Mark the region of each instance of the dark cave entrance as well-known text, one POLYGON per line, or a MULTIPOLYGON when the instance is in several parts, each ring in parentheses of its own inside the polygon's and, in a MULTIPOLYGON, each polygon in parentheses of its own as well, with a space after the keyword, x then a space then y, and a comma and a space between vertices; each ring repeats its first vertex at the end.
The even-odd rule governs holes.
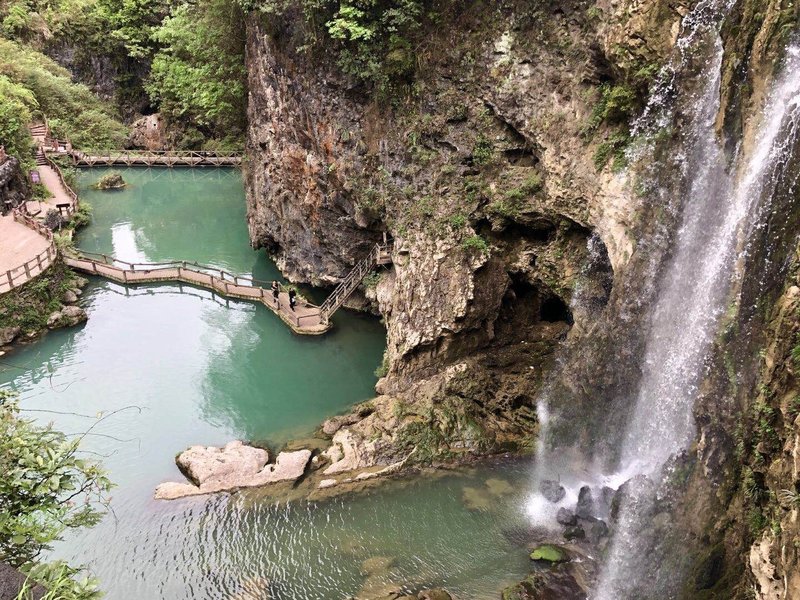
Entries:
POLYGON ((550 296, 542 301, 540 307, 540 320, 547 322, 564 322, 571 326, 574 324, 574 319, 571 311, 565 302, 559 296, 550 296))

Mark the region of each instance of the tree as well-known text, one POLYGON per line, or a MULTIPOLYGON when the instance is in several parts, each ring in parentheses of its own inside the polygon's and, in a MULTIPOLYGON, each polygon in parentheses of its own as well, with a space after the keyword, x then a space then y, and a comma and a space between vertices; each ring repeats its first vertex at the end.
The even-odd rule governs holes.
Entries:
POLYGON ((182 5, 176 8, 155 32, 152 38, 161 46, 152 63, 150 76, 145 87, 151 99, 159 104, 162 112, 174 118, 195 123, 215 137, 240 138, 245 126, 246 85, 246 71, 244 63, 244 20, 239 4, 231 0, 209 0, 202 3, 182 5))
POLYGON ((20 409, 15 395, 5 390, 0 390, 0 471, 3 475, 0 479, 0 559, 31 573, 32 577, 46 584, 69 579, 70 594, 64 593, 63 598, 86 598, 97 597, 91 582, 77 582, 72 579, 78 571, 60 563, 53 565, 37 565, 40 554, 69 529, 92 526, 99 521, 108 502, 108 493, 112 486, 104 471, 96 462, 82 458, 78 447, 82 436, 72 439, 48 425, 41 426, 20 416, 20 409))

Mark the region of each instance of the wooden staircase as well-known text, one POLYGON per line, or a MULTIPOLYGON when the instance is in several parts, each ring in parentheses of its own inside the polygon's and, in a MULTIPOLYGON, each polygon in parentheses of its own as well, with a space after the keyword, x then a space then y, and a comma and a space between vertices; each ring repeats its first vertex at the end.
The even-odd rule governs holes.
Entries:
POLYGON ((375 245, 369 255, 358 263, 335 289, 320 307, 320 317, 322 322, 327 324, 331 316, 338 310, 364 279, 376 266, 390 264, 391 260, 392 241, 384 241, 384 243, 375 245))

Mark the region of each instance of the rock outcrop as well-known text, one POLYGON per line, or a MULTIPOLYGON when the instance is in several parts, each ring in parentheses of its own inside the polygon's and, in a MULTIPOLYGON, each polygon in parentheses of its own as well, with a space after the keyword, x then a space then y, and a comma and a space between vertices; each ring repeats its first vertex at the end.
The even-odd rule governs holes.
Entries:
POLYGON ((178 466, 192 483, 165 482, 159 485, 155 492, 155 499, 174 499, 187 496, 207 494, 278 483, 294 482, 302 477, 311 458, 311 451, 306 449, 279 453, 274 464, 269 464, 269 452, 265 449, 247 445, 240 441, 232 441, 222 448, 214 447, 194 446, 179 454, 176 460, 178 466))
POLYGON ((19 205, 25 201, 30 197, 30 187, 24 174, 22 173, 19 160, 15 157, 11 156, 6 156, 3 151, 0 155, 0 215, 5 214, 11 209, 19 205))

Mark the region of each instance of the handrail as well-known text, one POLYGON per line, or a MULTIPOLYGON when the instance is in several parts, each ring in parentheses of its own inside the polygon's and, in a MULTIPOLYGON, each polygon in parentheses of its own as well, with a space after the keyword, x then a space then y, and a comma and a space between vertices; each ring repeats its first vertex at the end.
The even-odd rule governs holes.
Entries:
POLYGON ((41 234, 50 242, 46 249, 22 264, 0 275, 0 293, 8 292, 22 285, 41 273, 52 264, 58 253, 52 232, 42 224, 26 215, 19 208, 14 208, 13 215, 15 220, 41 234))
POLYGON ((320 307, 321 317, 326 324, 332 315, 346 300, 358 286, 372 269, 379 263, 382 255, 391 251, 391 241, 384 241, 383 244, 375 244, 367 257, 358 262, 343 280, 339 284, 323 303, 320 307))
MULTIPOLYGON (((232 283, 236 285, 250 284, 242 287, 262 288, 266 290, 271 290, 272 282, 260 280, 244 275, 236 275, 218 267, 201 264, 195 261, 178 260, 148 263, 134 263, 126 261, 101 253, 95 253, 81 250, 77 250, 75 258, 88 260, 92 262, 101 262, 91 257, 101 258, 105 265, 115 268, 122 268, 115 265, 121 265, 128 268, 121 270, 128 270, 132 272, 146 272, 161 271, 180 268, 188 272, 215 277, 224 282, 232 283)), ((278 282, 279 292, 288 292, 290 288, 278 282)), ((306 302, 305 304, 312 308, 319 308, 314 303, 306 302)))
POLYGON ((40 149, 45 159, 51 168, 53 168, 57 175, 62 186, 65 190, 73 202, 67 212, 69 216, 76 211, 79 204, 79 199, 77 194, 67 183, 60 168, 56 162, 49 157, 43 145, 40 149))

